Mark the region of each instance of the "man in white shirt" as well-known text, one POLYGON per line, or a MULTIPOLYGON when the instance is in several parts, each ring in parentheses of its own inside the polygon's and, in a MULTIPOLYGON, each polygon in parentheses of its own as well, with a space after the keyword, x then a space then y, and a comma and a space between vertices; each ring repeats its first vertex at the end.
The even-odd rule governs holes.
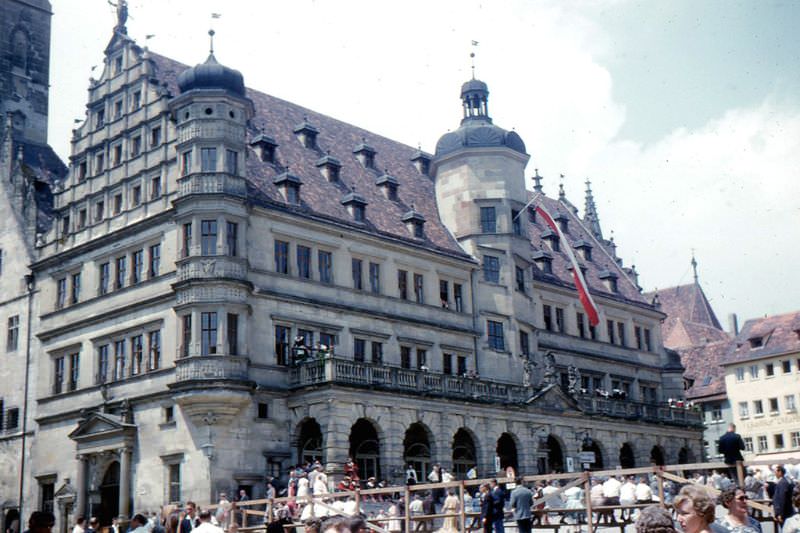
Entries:
MULTIPOLYGON (((207 510, 204 510, 199 513, 200 524, 193 529, 193 533, 224 533, 224 530, 221 528, 212 524, 211 521, 212 516, 211 512, 207 510)), ((138 532, 130 532, 133 533, 140 533, 138 532)))
MULTIPOLYGON (((631 476, 627 476, 621 486, 619 499, 621 505, 634 505, 636 502, 636 498, 635 494, 636 486, 634 482, 634 478, 631 476)), ((622 509, 621 515, 623 519, 627 519, 631 517, 631 509, 622 509)))
MULTIPOLYGON (((603 484, 603 489, 604 505, 611 506, 619 505, 620 501, 621 482, 612 475, 603 484)), ((610 515, 613 523, 616 523, 616 516, 615 511, 611 511, 610 515)))
POLYGON ((406 470, 405 474, 406 480, 406 484, 411 485, 416 484, 418 481, 417 474, 415 470, 411 464, 409 464, 406 470))
POLYGON ((638 504, 647 504, 652 503, 653 497, 652 490, 643 477, 640 477, 636 486, 635 492, 636 502, 638 504))
POLYGON ((79 516, 76 520, 75 526, 73 527, 72 532, 73 533, 85 533, 85 517, 81 516, 79 516))

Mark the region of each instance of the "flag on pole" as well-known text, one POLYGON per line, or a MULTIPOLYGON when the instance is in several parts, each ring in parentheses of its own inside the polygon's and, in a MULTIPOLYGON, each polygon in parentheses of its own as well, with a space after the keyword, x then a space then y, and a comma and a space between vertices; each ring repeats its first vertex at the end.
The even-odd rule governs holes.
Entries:
POLYGON ((591 326, 596 326, 599 322, 599 314, 598 309, 591 296, 579 265, 568 241, 558 225, 544 206, 540 203, 535 208, 536 212, 539 213, 549 227, 558 234, 560 241, 565 244, 562 249, 568 256, 571 262, 573 279, 579 294, 579 299, 586 313, 591 326))

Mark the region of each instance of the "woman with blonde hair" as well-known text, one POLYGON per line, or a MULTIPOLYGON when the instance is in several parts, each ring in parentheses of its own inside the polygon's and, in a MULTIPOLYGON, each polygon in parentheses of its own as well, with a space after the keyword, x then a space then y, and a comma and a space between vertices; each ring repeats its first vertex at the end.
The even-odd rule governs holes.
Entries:
POLYGON ((684 533, 711 533, 710 525, 715 521, 715 502, 708 490, 702 486, 689 484, 683 487, 674 501, 674 507, 677 513, 677 519, 684 533))

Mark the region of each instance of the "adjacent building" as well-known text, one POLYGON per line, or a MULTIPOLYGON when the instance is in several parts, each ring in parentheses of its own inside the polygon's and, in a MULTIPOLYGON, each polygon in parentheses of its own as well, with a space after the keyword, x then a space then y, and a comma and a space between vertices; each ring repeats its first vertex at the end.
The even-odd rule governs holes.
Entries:
MULTIPOLYGON (((580 451, 595 451, 595 467, 638 466, 698 458, 702 447, 700 419, 692 410, 670 408, 666 400, 684 396, 679 355, 664 347, 659 324, 666 315, 641 294, 634 269, 624 268, 612 241, 604 238, 589 184, 582 217, 562 192, 546 197, 537 171, 532 191, 524 185, 529 153, 519 135, 496 126, 489 114, 489 86, 472 78, 461 87, 461 123, 428 153, 247 87, 241 73, 221 64, 213 54, 192 69, 140 46, 127 34, 125 2, 120 2, 117 24, 106 50, 102 73, 89 87, 85 121, 74 130, 67 174, 57 161, 31 168, 3 151, 2 169, 14 176, 36 167, 20 183, 43 189, 36 227, 20 223, 3 231, 4 283, 16 284, 0 319, 21 318, 6 334, 19 341, 0 388, 5 407, 31 405, 27 432, 5 431, 2 444, 16 454, 0 472, 2 487, 19 488, 18 456, 23 434, 28 440, 21 494, 23 509, 54 508, 63 532, 75 514, 92 513, 108 524, 112 517, 174 501, 208 501, 220 490, 244 488, 253 496, 263 495, 265 475, 281 476, 291 464, 319 457, 335 475, 350 455, 358 462, 363 477, 373 475, 397 484, 409 462, 423 475, 437 461, 461 474, 475 464, 483 475, 510 465, 525 473, 567 469, 580 451), (600 324, 591 327, 576 294, 565 247, 573 247, 600 312, 600 324), (564 242, 529 207, 534 194, 554 216, 567 238, 564 242), (24 379, 31 383, 27 398, 17 390, 24 379)), ((35 204, 17 200, 5 173, 1 192, 11 211, 23 214, 35 204)), ((49 20, 50 12, 21 1, 28 20, 49 20)), ((20 497, 3 490, 7 507, 20 506, 20 497)), ((7 129, 4 146, 17 141, 7 129)))

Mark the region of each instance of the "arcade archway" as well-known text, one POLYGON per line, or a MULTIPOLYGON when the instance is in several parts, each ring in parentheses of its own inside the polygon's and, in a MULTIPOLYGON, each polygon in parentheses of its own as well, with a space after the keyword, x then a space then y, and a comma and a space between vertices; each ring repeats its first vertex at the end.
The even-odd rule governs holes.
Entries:
POLYGON ((403 457, 406 466, 411 465, 417 473, 417 479, 422 480, 426 480, 431 468, 431 446, 429 433, 424 425, 420 423, 412 423, 406 431, 403 443, 404 450, 403 457))
POLYGON ((367 479, 374 476, 377 479, 381 479, 380 459, 380 449, 378 433, 374 425, 366 419, 362 418, 357 420, 351 428, 349 439, 350 446, 349 451, 350 455, 359 467, 359 474, 362 479, 367 479))
POLYGON ((471 434, 462 427, 454 435, 452 446, 452 453, 453 471, 457 478, 464 479, 468 470, 476 465, 477 449, 475 442, 471 434))

